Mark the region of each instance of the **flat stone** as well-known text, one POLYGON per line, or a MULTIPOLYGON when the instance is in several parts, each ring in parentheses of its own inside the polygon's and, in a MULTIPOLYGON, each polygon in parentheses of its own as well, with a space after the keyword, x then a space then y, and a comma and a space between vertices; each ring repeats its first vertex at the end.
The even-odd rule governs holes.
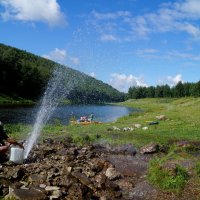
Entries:
POLYGON ((14 198, 20 200, 45 200, 47 197, 44 193, 35 189, 29 189, 31 190, 23 189, 14 189, 9 196, 10 198, 14 198))

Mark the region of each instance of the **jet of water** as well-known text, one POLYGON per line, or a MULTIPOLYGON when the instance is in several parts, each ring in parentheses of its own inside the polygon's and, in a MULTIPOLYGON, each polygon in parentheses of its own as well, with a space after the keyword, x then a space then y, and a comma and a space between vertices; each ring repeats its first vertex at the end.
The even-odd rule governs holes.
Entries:
POLYGON ((33 129, 28 139, 26 140, 25 147, 24 159, 26 159, 37 140, 40 135, 41 131, 43 127, 47 122, 53 113, 60 102, 66 97, 69 93, 73 86, 73 81, 75 80, 71 79, 71 80, 66 78, 66 72, 63 66, 58 66, 53 73, 53 74, 48 83, 46 90, 42 99, 42 102, 37 114, 33 129))

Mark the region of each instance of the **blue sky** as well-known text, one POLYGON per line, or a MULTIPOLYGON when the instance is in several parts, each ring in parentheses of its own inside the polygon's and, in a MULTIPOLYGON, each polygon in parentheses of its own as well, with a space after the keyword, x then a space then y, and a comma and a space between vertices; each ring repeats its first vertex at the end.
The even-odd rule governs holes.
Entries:
POLYGON ((105 82, 122 91, 127 91, 130 86, 147 86, 163 84, 175 85, 178 81, 187 82, 195 82, 200 81, 200 0, 158 0, 154 1, 144 0, 0 0, 0 42, 9 45, 16 47, 53 60, 85 73, 105 82))

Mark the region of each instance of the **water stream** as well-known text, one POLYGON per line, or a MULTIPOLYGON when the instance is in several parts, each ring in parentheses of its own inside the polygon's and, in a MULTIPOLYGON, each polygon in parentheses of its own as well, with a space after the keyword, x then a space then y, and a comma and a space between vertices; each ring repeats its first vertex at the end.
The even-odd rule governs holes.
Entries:
POLYGON ((66 81, 66 74, 64 68, 58 66, 54 72, 52 76, 49 81, 43 97, 41 103, 41 105, 37 113, 35 122, 33 128, 33 129, 30 135, 26 141, 25 145, 24 158, 26 159, 37 140, 40 135, 41 131, 43 127, 47 122, 51 116, 62 99, 69 93, 72 88, 72 80, 70 80, 66 81))

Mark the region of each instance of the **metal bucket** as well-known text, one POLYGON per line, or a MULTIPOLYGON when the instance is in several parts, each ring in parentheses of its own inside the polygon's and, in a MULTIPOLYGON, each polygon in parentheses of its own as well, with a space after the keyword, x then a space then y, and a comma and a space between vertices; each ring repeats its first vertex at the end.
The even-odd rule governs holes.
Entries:
POLYGON ((11 147, 10 152, 10 161, 11 161, 17 164, 22 164, 24 160, 24 149, 17 147, 11 147))

